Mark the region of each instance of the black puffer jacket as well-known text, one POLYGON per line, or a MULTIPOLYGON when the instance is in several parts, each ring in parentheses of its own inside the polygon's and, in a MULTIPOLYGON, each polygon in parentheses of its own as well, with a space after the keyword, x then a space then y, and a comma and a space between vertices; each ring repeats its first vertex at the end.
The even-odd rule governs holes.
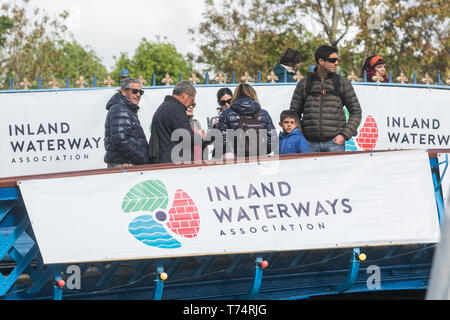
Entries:
POLYGON ((267 129, 267 134, 268 152, 270 152, 272 137, 272 130, 275 130, 275 128, 271 118, 269 114, 266 110, 262 109, 259 103, 252 99, 248 98, 241 98, 232 103, 230 107, 224 110, 220 116, 218 126, 217 124, 217 129, 221 131, 224 141, 224 149, 226 145, 226 130, 231 129, 235 130, 238 128, 240 120, 239 114, 244 115, 254 115, 260 111, 259 120, 264 128, 267 129))
POLYGON ((300 121, 304 137, 309 141, 313 141, 330 140, 340 134, 347 140, 351 139, 360 124, 362 112, 357 96, 350 81, 343 77, 330 73, 326 79, 322 80, 314 73, 311 77, 312 82, 310 95, 306 96, 306 86, 308 77, 301 80, 298 84, 294 92, 291 102, 290 109, 296 113, 300 121), (336 76, 340 84, 339 95, 327 94, 322 95, 321 92, 335 92, 332 78, 336 76), (349 118, 346 122, 346 117, 342 106, 345 105, 349 112, 349 118))
POLYGON ((106 151, 104 159, 105 163, 116 163, 114 164, 130 163, 136 165, 140 165, 149 163, 148 154, 148 142, 137 115, 140 106, 135 105, 119 92, 110 99, 106 106, 108 112, 105 123, 105 134, 104 143, 106 151))

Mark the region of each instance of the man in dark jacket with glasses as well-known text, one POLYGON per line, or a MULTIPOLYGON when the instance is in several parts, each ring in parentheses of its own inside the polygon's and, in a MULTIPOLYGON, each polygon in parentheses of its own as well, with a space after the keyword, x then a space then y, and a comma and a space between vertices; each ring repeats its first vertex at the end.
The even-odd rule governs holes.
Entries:
POLYGON ((108 168, 115 167, 126 167, 134 165, 141 165, 149 163, 148 154, 148 143, 143 129, 138 118, 139 103, 144 92, 140 81, 131 78, 127 78, 120 83, 121 88, 109 101, 106 106, 108 112, 105 123, 105 136, 104 141, 106 152, 104 160, 108 165, 108 168))
POLYGON ((315 56, 317 66, 313 73, 299 82, 294 92, 290 106, 290 110, 294 111, 300 120, 303 135, 307 139, 310 152, 341 152, 345 151, 345 141, 350 139, 355 133, 361 121, 362 113, 359 102, 352 85, 349 80, 336 74, 336 70, 338 63, 338 49, 330 46, 322 46, 317 49, 315 56), (343 108, 344 105, 349 112, 349 118, 347 122, 343 108))

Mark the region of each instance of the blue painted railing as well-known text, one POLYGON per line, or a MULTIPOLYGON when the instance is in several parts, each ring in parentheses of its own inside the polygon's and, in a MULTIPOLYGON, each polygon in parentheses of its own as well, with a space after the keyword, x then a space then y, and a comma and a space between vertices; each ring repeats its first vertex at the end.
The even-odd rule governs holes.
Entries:
MULTIPOLYGON (((364 292, 385 292, 391 290, 425 290, 428 284, 435 245, 427 244, 318 250, 310 250, 187 257, 144 260, 99 262, 70 265, 44 265, 18 188, 14 186, 0 187, 0 300, 17 299, 162 299, 299 299, 323 295, 364 292), (379 282, 373 281, 375 276, 379 278, 379 282)), ((440 190, 441 181, 448 165, 448 159, 440 164, 437 160, 437 153, 430 152, 430 164, 439 216, 443 218, 442 194, 440 190)))
MULTIPOLYGON (((37 81, 37 87, 29 89, 20 89, 14 86, 14 78, 9 78, 9 88, 6 86, 0 89, 0 93, 7 93, 29 91, 44 91, 67 90, 84 90, 105 88, 109 89, 112 87, 104 86, 98 86, 97 76, 93 74, 91 79, 88 79, 92 82, 92 86, 78 87, 70 86, 70 77, 66 75, 65 82, 65 86, 61 86, 57 88, 44 88, 42 84, 42 77, 39 77, 37 81)), ((442 88, 450 88, 448 84, 450 80, 447 80, 447 84, 443 83, 440 72, 437 76, 437 79, 431 79, 433 84, 418 83, 416 73, 412 73, 412 83, 393 82, 393 77, 390 71, 388 75, 389 82, 385 83, 368 82, 366 72, 364 72, 363 77, 360 81, 354 81, 354 84, 358 85, 362 84, 369 85, 386 86, 409 87, 442 88)), ((225 86, 229 85, 233 86, 242 82, 236 81, 236 77, 235 72, 232 71, 231 82, 217 83, 218 82, 212 83, 209 76, 209 72, 205 73, 203 84, 197 81, 192 83, 201 86, 225 86)), ((285 71, 284 79, 280 82, 273 83, 269 82, 263 82, 262 72, 258 71, 255 83, 254 81, 249 83, 253 85, 266 85, 295 84, 295 82, 287 82, 287 72, 285 71)), ((158 85, 156 75, 157 74, 153 73, 150 86, 143 86, 147 88, 163 88, 170 87, 173 85, 158 85)), ((178 77, 179 83, 183 78, 183 74, 179 72, 178 77)), ((342 71, 339 71, 339 75, 343 75, 342 71)), ((115 81, 116 85, 119 81, 115 81)))

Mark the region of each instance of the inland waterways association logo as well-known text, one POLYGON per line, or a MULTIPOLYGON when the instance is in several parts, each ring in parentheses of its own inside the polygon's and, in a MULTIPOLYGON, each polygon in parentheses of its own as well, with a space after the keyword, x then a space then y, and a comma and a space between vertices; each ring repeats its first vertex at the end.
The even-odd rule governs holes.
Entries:
POLYGON ((177 239, 168 232, 168 230, 179 236, 186 238, 195 238, 198 234, 200 227, 200 219, 197 207, 193 201, 187 193, 180 189, 175 192, 173 203, 169 210, 167 210, 169 199, 167 190, 163 182, 159 180, 148 180, 138 184, 129 190, 122 203, 122 210, 126 213, 144 213, 133 220, 128 227, 128 231, 139 241, 149 246, 166 249, 174 249, 183 246, 177 239))

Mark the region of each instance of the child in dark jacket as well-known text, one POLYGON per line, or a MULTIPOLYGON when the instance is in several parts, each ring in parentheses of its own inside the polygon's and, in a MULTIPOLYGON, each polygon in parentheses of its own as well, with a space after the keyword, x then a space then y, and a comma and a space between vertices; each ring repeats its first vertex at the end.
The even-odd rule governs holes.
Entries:
POLYGON ((279 154, 285 154, 308 153, 309 151, 308 143, 297 127, 298 123, 295 113, 289 110, 284 110, 280 115, 280 122, 279 124, 283 131, 280 133, 279 142, 279 154))

